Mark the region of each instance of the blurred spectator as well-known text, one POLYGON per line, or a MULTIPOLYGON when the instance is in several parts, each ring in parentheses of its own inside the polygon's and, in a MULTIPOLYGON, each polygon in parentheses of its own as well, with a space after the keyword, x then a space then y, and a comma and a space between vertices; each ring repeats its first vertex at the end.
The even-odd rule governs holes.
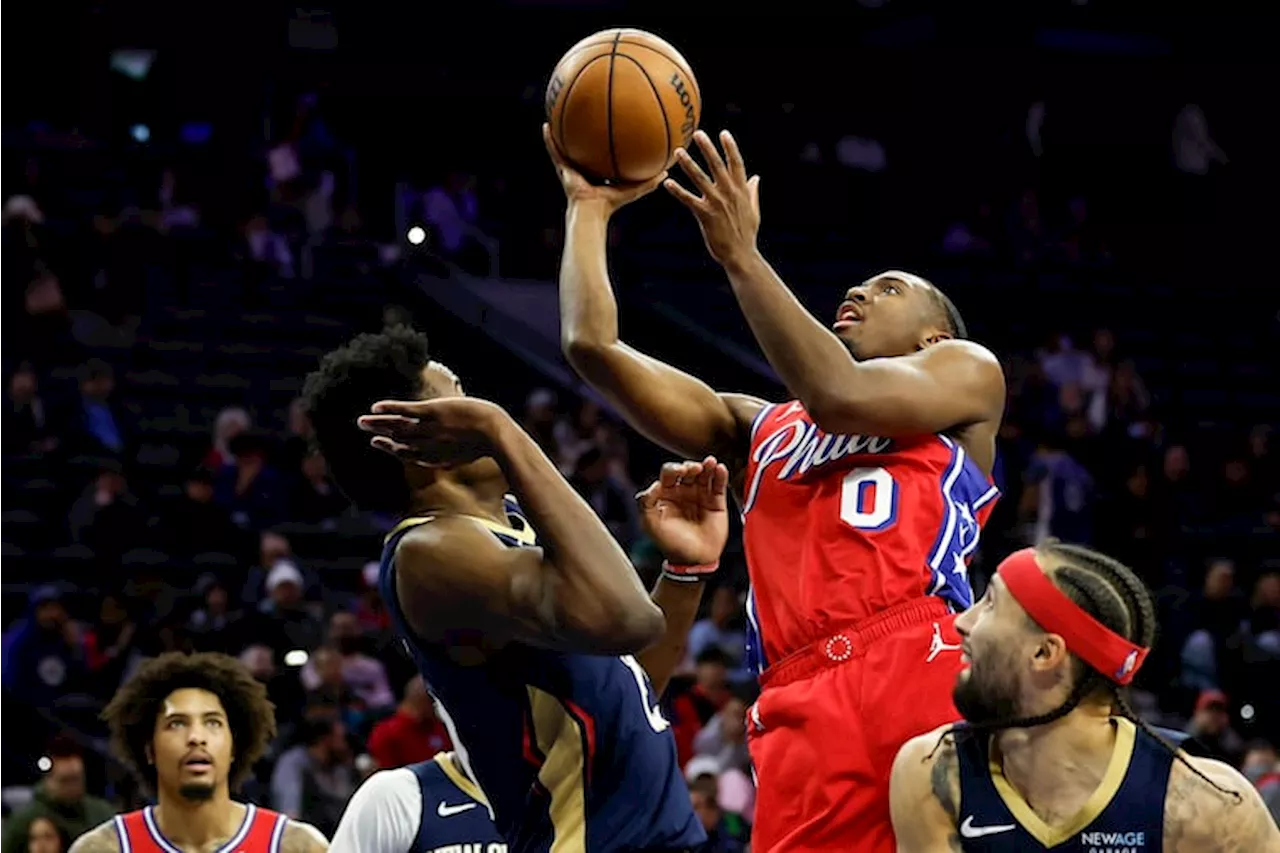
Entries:
POLYGON ((306 707, 305 714, 306 718, 327 717, 336 717, 342 722, 347 732, 363 736, 367 733, 368 707, 344 678, 341 655, 333 646, 321 646, 314 651, 309 662, 314 664, 314 687, 306 687, 306 707))
MULTIPOLYGON (((1064 449, 1062 440, 1048 433, 1042 439, 1024 476, 1025 486, 1022 492, 1021 514, 1030 527, 1029 543, 1038 544, 1051 537, 1070 542, 1093 542, 1093 516, 1094 482, 1088 470, 1064 449)), ((977 523, 965 518, 966 523, 977 523)))
POLYGON ((283 658, 288 652, 298 650, 308 652, 317 648, 323 641, 324 628, 303 599, 303 575, 293 562, 282 559, 272 567, 265 580, 266 599, 261 604, 254 635, 260 637, 274 649, 278 657, 283 658))
POLYGON ((183 485, 183 493, 169 502, 166 509, 163 534, 167 542, 166 548, 170 554, 188 557, 203 553, 216 552, 238 553, 242 551, 240 544, 245 538, 242 532, 233 524, 227 511, 215 501, 214 477, 207 468, 200 467, 188 474, 183 485))
POLYGON ((287 413, 286 433, 281 445, 280 464, 282 470, 293 471, 299 470, 303 459, 309 455, 312 449, 313 429, 305 408, 304 401, 300 398, 296 398, 290 403, 287 413))
MULTIPOLYGON (((386 670, 381 662, 364 653, 364 643, 359 622, 355 614, 347 612, 336 612, 329 618, 328 643, 339 653, 341 679, 369 709, 389 709, 396 703, 388 683, 386 670)), ((309 690, 320 688, 321 680, 314 657, 301 671, 302 684, 309 690)))
POLYGON ((198 579, 195 586, 195 593, 203 598, 201 605, 192 612, 188 625, 196 648, 202 651, 216 651, 231 654, 235 654, 243 631, 239 630, 243 619, 243 613, 237 610, 231 610, 228 590, 213 574, 205 574, 198 579))
POLYGON ((420 676, 413 676, 405 686, 403 699, 393 715, 375 725, 368 740, 368 752, 379 769, 388 769, 427 760, 436 754, 451 748, 451 741, 447 729, 436 715, 434 704, 420 676))
MULTIPOLYGON (((741 612, 737 594, 732 587, 721 585, 713 590, 708 607, 707 616, 695 622, 689 633, 686 650, 687 667, 692 669, 694 661, 708 648, 718 648, 729 659, 734 680, 740 680, 744 674, 743 666, 746 652, 746 636, 738 622, 741 612)), ((745 672, 749 679, 751 673, 745 672)))
POLYGON ((1241 755, 1243 746, 1241 739, 1231 726, 1227 696, 1221 690, 1203 690, 1196 702, 1192 719, 1186 730, 1190 738, 1183 746, 1189 753, 1223 761, 1234 766, 1241 755))
POLYGON ((709 838, 699 849, 699 853, 746 853, 750 848, 750 824, 740 815, 722 808, 718 798, 718 787, 716 778, 709 773, 700 773, 691 780, 690 791, 691 803, 709 838))
POLYGON ((671 720, 679 758, 682 765, 687 763, 694 755, 693 741, 699 731, 731 698, 728 682, 728 671, 732 662, 726 654, 717 647, 709 647, 695 658, 695 682, 689 690, 673 697, 671 704, 671 720))
POLYGON ((534 439, 541 448, 553 459, 557 457, 557 441, 555 431, 557 420, 557 399, 555 393, 543 387, 530 392, 526 400, 521 425, 534 439))
POLYGON ((292 279, 295 275, 295 266, 293 253, 285 236, 273 230, 266 216, 262 214, 255 214, 244 225, 240 254, 247 267, 251 286, 273 276, 283 279, 292 279))
POLYGON ((72 840, 113 817, 117 812, 109 802, 86 793, 86 773, 83 759, 67 745, 55 746, 51 751, 51 765, 37 785, 31 802, 8 817, 4 823, 0 853, 20 853, 37 848, 28 846, 33 831, 44 851, 61 833, 72 840), (35 824, 43 819, 51 821, 55 827, 54 838, 47 838, 48 830, 36 831, 35 824))
POLYGON ((291 503, 291 515, 297 522, 318 523, 341 515, 348 508, 349 503, 329 477, 324 457, 317 453, 310 453, 304 457, 300 464, 300 475, 295 486, 291 503))
POLYGON ((1213 690, 1220 687, 1219 672, 1219 658, 1227 639, 1238 629, 1245 612, 1245 604, 1235 584, 1235 566, 1230 560, 1218 559, 1208 563, 1200 592, 1192 597, 1186 614, 1193 627, 1187 635, 1181 651, 1182 669, 1181 680, 1183 685, 1200 690, 1213 690))
POLYGON ((64 604, 61 590, 53 585, 43 585, 32 591, 28 599, 27 617, 17 621, 5 634, 3 661, 0 672, 5 687, 35 707, 47 709, 57 706, 60 699, 84 689, 87 669, 84 635, 81 626, 70 617, 64 604))
POLYGON ((332 835, 348 800, 355 789, 357 773, 342 723, 331 716, 321 716, 303 721, 301 743, 281 754, 272 775, 271 788, 273 807, 291 817, 311 824, 327 837, 332 835))
POLYGON ((1257 788, 1277 825, 1280 825, 1280 758, 1275 747, 1267 741, 1257 740, 1248 744, 1241 766, 1242 772, 1257 788))
POLYGON ((109 593, 102 598, 97 619, 92 629, 85 632, 85 640, 87 664, 98 685, 97 695, 109 695, 119 685, 135 651, 135 640, 137 636, 137 623, 130 609, 131 602, 123 596, 109 593))
POLYGON ((69 419, 71 432, 68 437, 74 451, 87 455, 119 458, 126 450, 129 428, 125 418, 113 399, 115 388, 114 370, 106 362, 94 359, 84 365, 81 370, 79 399, 69 419))
POLYGON ((230 448, 230 442, 238 436, 248 431, 252 425, 251 418, 245 409, 238 407, 228 407, 221 410, 216 417, 213 430, 211 446, 202 463, 205 468, 212 472, 217 472, 225 466, 234 464, 235 461, 230 448))
POLYGON ((279 561, 292 559, 292 545, 284 535, 271 531, 263 531, 259 535, 258 563, 249 569, 240 597, 247 606, 258 606, 263 601, 266 590, 266 579, 269 572, 279 561))
POLYGON ((362 631, 371 634, 378 634, 390 631, 392 627, 389 613, 382 599, 378 585, 380 569, 380 563, 371 561, 364 566, 361 573, 362 586, 356 605, 355 614, 362 631))
POLYGON ((1180 110, 1174 121, 1172 136, 1172 145, 1174 161, 1177 168, 1188 175, 1203 176, 1208 174, 1213 164, 1225 165, 1230 161, 1210 135, 1204 111, 1198 104, 1188 103, 1180 110))
POLYGON ((618 541, 627 549, 640 534, 639 518, 633 491, 629 491, 614 481, 610 475, 607 458, 600 448, 592 446, 579 455, 575 463, 574 473, 570 480, 573 486, 605 523, 618 541))
POLYGON ((146 541, 149 518, 130 490, 121 465, 112 459, 100 461, 97 476, 70 509, 68 519, 72 541, 87 546, 106 561, 116 562, 122 554, 146 541))
POLYGON ((710 719, 694 738, 694 749, 697 755, 709 757, 715 760, 718 774, 733 769, 748 771, 751 765, 746 740, 746 723, 747 703, 734 696, 710 719))
POLYGON ((63 828, 59 826, 50 818, 41 816, 30 822, 28 827, 25 846, 16 849, 23 850, 27 853, 66 853, 69 849, 73 839, 63 828))
POLYGON ((281 474, 269 463, 270 449, 266 436, 246 432, 233 437, 228 444, 234 461, 222 467, 215 480, 215 499, 229 514, 232 521, 239 527, 250 530, 261 530, 286 519, 289 513, 287 489, 281 474))
POLYGON ((576 469, 578 457, 593 447, 597 447, 598 439, 597 434, 602 421, 601 410, 597 404, 589 400, 585 400, 580 403, 573 419, 558 419, 553 430, 557 452, 557 459, 560 469, 567 476, 571 476, 576 469))
POLYGON ((49 423, 47 409, 38 389, 38 378, 32 365, 24 363, 13 372, 9 381, 7 405, 4 412, 3 429, 3 446, 5 455, 18 455, 49 452, 57 447, 58 440, 49 423))

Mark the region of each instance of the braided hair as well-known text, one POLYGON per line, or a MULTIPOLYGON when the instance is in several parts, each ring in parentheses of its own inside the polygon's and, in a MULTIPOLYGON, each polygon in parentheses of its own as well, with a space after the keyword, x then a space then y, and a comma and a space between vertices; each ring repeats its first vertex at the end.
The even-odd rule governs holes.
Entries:
MULTIPOLYGON (((1049 540, 1036 548, 1042 555, 1053 558, 1053 567, 1047 572, 1052 582, 1079 607, 1113 632, 1145 648, 1152 648, 1156 637, 1157 623, 1153 599, 1142 580, 1128 567, 1119 561, 1084 546, 1049 540)), ((1185 754, 1135 713, 1127 697, 1128 691, 1073 654, 1075 684, 1060 707, 1038 715, 962 724, 950 728, 944 735, 964 736, 989 735, 1001 730, 1041 726, 1061 719, 1087 699, 1109 699, 1113 713, 1127 719, 1165 748, 1195 774, 1221 792, 1239 800, 1241 795, 1216 783, 1187 761, 1185 754)))

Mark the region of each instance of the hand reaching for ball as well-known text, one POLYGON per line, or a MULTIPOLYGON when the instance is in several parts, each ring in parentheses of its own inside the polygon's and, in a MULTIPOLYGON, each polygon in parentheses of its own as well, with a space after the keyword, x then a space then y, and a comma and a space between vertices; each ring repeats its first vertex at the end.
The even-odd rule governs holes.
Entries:
POLYGON ((664 182, 665 189, 692 212, 698 223, 708 249, 713 258, 723 265, 730 265, 754 252, 760 221, 759 192, 759 175, 748 178, 746 167, 736 141, 728 131, 721 131, 720 141, 724 151, 723 158, 708 134, 700 130, 693 137, 711 173, 705 172, 685 149, 676 150, 676 161, 697 191, 691 192, 672 179, 664 182))
POLYGON ((668 173, 664 171, 648 181, 628 184, 593 184, 567 161, 557 148, 551 136, 549 125, 544 123, 542 127, 543 140, 570 205, 583 203, 598 204, 606 215, 611 214, 622 207, 652 192, 666 180, 668 173))

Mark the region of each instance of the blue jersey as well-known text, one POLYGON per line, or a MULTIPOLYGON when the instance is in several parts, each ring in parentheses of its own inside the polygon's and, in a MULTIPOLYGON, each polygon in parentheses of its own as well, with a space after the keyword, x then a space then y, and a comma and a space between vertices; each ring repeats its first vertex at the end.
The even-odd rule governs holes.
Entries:
MULTIPOLYGON (((432 522, 430 517, 405 519, 386 538, 380 574, 381 590, 397 630, 406 641, 431 692, 438 701, 462 765, 484 793, 494 822, 514 853, 548 853, 552 850, 603 852, 612 851, 681 850, 698 846, 707 836, 691 807, 689 792, 678 763, 675 744, 644 670, 632 656, 599 656, 553 652, 514 642, 488 655, 483 665, 464 666, 454 660, 443 645, 420 641, 407 624, 397 598, 394 559, 399 540, 413 527, 432 522)), ((537 547, 536 535, 513 500, 507 502, 508 526, 475 518, 507 547, 537 547)))
POLYGON ((1004 777, 999 767, 989 759, 987 736, 958 734, 955 738, 960 779, 960 844, 965 853, 1031 853, 1051 850, 1055 853, 1154 853, 1162 849, 1165 794, 1174 758, 1170 750, 1125 718, 1115 718, 1116 746, 1100 785, 1075 818, 1065 825, 1053 828, 1044 823, 1004 777))
POLYGON ((509 848, 494 826, 482 793, 456 767, 453 754, 441 753, 431 760, 396 769, 379 771, 369 778, 351 799, 333 838, 331 849, 352 853, 507 853, 509 848))

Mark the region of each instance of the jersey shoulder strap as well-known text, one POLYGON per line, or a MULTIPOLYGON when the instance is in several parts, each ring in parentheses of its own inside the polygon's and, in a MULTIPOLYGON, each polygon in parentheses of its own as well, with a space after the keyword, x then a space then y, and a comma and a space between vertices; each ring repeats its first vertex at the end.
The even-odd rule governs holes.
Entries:
POLYGON ((166 853, 152 835, 147 824, 146 809, 142 809, 115 816, 114 821, 121 853, 166 853))

